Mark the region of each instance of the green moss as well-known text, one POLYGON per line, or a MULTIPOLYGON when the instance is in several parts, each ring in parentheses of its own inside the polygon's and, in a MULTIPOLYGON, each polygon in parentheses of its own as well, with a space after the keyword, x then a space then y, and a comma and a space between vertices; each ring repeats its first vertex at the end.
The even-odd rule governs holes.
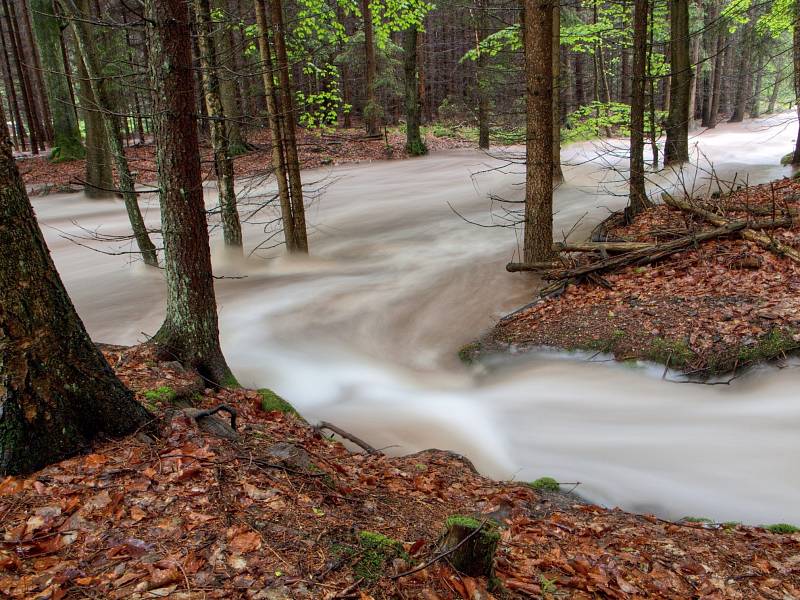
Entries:
POLYGON ((655 337, 651 343, 646 355, 647 359, 677 368, 681 368, 687 365, 696 357, 695 353, 691 350, 685 340, 675 340, 658 337, 655 337))
POLYGON ((424 155, 428 153, 428 149, 424 142, 420 140, 415 140, 410 144, 406 144, 405 150, 409 155, 414 156, 420 156, 424 155))
POLYGON ((794 351, 800 348, 800 344, 794 338, 796 331, 789 329, 774 328, 766 334, 758 339, 755 344, 743 347, 739 349, 738 356, 739 362, 746 364, 764 360, 770 360, 784 355, 794 351))
POLYGON ((262 388, 257 391, 261 397, 261 409, 266 412, 280 412, 288 414, 299 415, 292 405, 271 390, 266 388, 262 388))
POLYGON ((785 523, 779 523, 766 526, 765 529, 773 533, 784 534, 791 534, 800 531, 800 529, 793 525, 785 523))
POLYGON ((734 529, 743 523, 736 521, 726 521, 721 524, 723 529, 730 530, 730 529, 734 529))
MULTIPOLYGON (((446 529, 453 527, 462 527, 468 529, 476 529, 481 526, 482 521, 470 516, 456 514, 448 517, 445 522, 446 529)), ((489 518, 483 525, 483 529, 480 535, 487 541, 499 541, 500 535, 497 526, 497 522, 489 518)))
POLYGON ((358 540, 361 551, 361 557, 354 567, 354 573, 357 578, 370 582, 374 582, 381 576, 388 561, 398 557, 407 558, 402 543, 377 532, 363 531, 358 534, 358 540))
POLYGON ((784 166, 791 164, 794 156, 794 152, 790 152, 782 157, 780 161, 780 164, 784 166))
POLYGON ((240 384, 233 374, 231 373, 223 379, 221 383, 222 387, 227 388, 233 389, 237 389, 242 388, 240 384))
POLYGON ((458 356, 462 363, 469 365, 475 362, 481 349, 481 344, 478 342, 471 342, 461 347, 458 352, 458 356))
POLYGON ((148 404, 154 405, 158 403, 173 403, 177 398, 177 394, 170 386, 161 386, 155 389, 145 391, 143 395, 148 404))
POLYGON ((713 520, 705 517, 701 517, 685 516, 681 520, 685 522, 694 523, 713 523, 713 520))
POLYGON ((532 482, 528 484, 531 488, 542 491, 556 492, 560 491, 560 485, 554 478, 550 477, 541 477, 532 482))

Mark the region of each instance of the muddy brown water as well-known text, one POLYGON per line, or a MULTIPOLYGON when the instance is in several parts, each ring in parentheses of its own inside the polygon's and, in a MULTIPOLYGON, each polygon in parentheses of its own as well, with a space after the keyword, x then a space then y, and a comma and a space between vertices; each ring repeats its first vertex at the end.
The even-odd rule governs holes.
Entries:
MULTIPOLYGON (((499 156, 462 149, 410 160, 344 166, 305 173, 306 184, 319 191, 308 211, 312 257, 287 259, 279 248, 264 250, 241 264, 225 260, 214 231, 215 274, 228 277, 217 281, 222 343, 231 366, 244 386, 271 387, 290 401, 310 420, 326 419, 396 454, 438 446, 465 454, 488 476, 528 480, 547 474, 565 482, 581 481, 578 491, 594 502, 673 517, 689 515, 754 523, 800 522, 800 399, 800 373, 794 366, 781 370, 762 368, 725 387, 672 383, 661 379, 662 369, 644 365, 634 368, 551 352, 514 358, 479 371, 460 365, 455 352, 492 325, 500 316, 531 300, 537 281, 530 275, 505 273, 503 265, 517 256, 518 235, 513 229, 477 227, 455 214, 483 224, 502 223, 503 212, 487 198, 492 193, 514 201, 522 198, 522 169, 499 156)), ((88 200, 79 193, 36 198, 33 202, 58 268, 91 335, 99 341, 124 344, 139 342, 156 330, 165 311, 162 273, 145 267, 130 253, 130 243, 85 243, 116 255, 101 254, 66 239, 89 230, 112 236, 128 232, 121 202, 88 200)), ((792 146, 798 123, 790 112, 768 120, 722 126, 692 137, 699 169, 653 176, 653 188, 700 187, 708 180, 709 161, 721 178, 731 180, 735 173, 755 184, 789 173, 778 161, 792 146)), ((624 142, 612 141, 574 145, 564 151, 566 179, 555 195, 556 238, 581 221, 571 236, 578 240, 611 211, 624 205, 624 142)), ((270 183, 241 182, 242 204, 255 205, 270 188, 270 183)), ((248 251, 266 237, 262 223, 244 227, 248 251)), ((148 224, 158 226, 157 205, 153 197, 141 197, 148 224)), ((278 216, 274 208, 259 213, 262 222, 278 216)), ((213 189, 208 190, 209 207, 215 203, 213 189)))

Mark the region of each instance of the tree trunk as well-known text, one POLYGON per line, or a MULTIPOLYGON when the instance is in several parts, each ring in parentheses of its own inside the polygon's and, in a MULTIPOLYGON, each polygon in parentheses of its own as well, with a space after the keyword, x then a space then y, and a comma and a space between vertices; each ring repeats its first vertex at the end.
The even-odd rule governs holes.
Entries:
POLYGON ((523 255, 525 262, 543 262, 552 257, 553 141, 553 92, 553 63, 552 59, 553 39, 553 0, 523 0, 523 40, 525 59, 526 105, 526 186, 523 255))
POLYGON ((380 107, 377 102, 375 90, 375 82, 377 75, 377 67, 376 54, 373 31, 372 15, 370 5, 370 0, 362 0, 361 7, 364 31, 365 55, 366 97, 366 102, 364 108, 364 122, 367 135, 375 135, 379 134, 380 118, 380 107))
POLYGON ((742 32, 739 45, 740 61, 738 67, 738 75, 736 79, 734 98, 734 110, 728 122, 741 122, 745 119, 747 105, 751 95, 752 73, 751 65, 752 47, 752 28, 747 24, 742 32))
POLYGON ((52 118, 47 97, 43 76, 43 70, 38 50, 35 46, 33 28, 27 1, 22 1, 20 4, 22 12, 23 25, 31 48, 31 53, 33 57, 33 65, 34 77, 36 81, 36 87, 41 91, 37 95, 40 101, 42 110, 42 120, 45 127, 45 133, 47 141, 52 145, 54 134, 52 126, 52 118))
POLYGON ((19 36, 15 28, 15 16, 13 12, 13 4, 9 4, 8 0, 2 0, 11 44, 11 53, 13 57, 23 99, 23 106, 28 126, 29 138, 32 154, 38 155, 40 150, 40 138, 37 134, 39 128, 38 117, 35 112, 33 104, 32 93, 30 84, 26 70, 23 65, 21 58, 21 53, 19 36))
POLYGON ((775 111, 778 95, 780 90, 780 86, 783 80, 783 68, 784 64, 783 60, 776 59, 775 64, 775 80, 773 84, 768 103, 767 114, 773 114, 775 111))
POLYGON ((0 255, 0 400, 0 475, 29 473, 87 448, 90 441, 100 433, 115 436, 124 435, 145 424, 150 416, 117 378, 100 352, 90 339, 65 290, 45 243, 15 164, 7 138, 4 134, 0 146, 0 245, 4 250, 0 255))
MULTIPOLYGON (((696 32, 691 39, 690 46, 690 69, 690 94, 688 112, 688 130, 696 129, 697 97, 698 83, 699 79, 698 74, 700 70, 699 66, 701 54, 701 48, 702 36, 700 32, 696 32)), ((696 5, 701 15, 703 11, 702 0, 697 0, 696 5)))
POLYGON ((487 11, 486 0, 481 0, 476 9, 478 14, 474 24, 475 44, 477 55, 475 63, 476 67, 475 76, 478 104, 477 111, 479 135, 478 146, 482 149, 488 149, 490 145, 489 104, 489 83, 486 79, 486 69, 487 57, 480 47, 481 40, 485 38, 488 32, 487 27, 487 11))
POLYGON ((650 205, 645 186, 644 161, 644 123, 647 47, 648 13, 648 0, 635 0, 633 16, 633 49, 631 111, 630 148, 629 203, 625 213, 626 219, 629 223, 634 217, 650 205))
POLYGON ((145 264, 158 267, 158 262, 156 249, 149 236, 138 203, 134 179, 130 171, 121 136, 118 117, 114 113, 107 86, 97 62, 97 55, 91 35, 91 29, 84 16, 85 15, 72 0, 60 0, 70 16, 73 30, 78 44, 79 53, 86 68, 90 88, 96 102, 98 113, 102 119, 106 138, 116 166, 119 185, 133 233, 145 264))
POLYGON ((213 386, 228 386, 236 383, 222 353, 219 341, 218 322, 198 148, 199 144, 196 124, 194 80, 193 76, 188 6, 184 0, 145 0, 145 11, 149 20, 148 28, 151 63, 149 67, 151 86, 155 90, 153 111, 157 146, 156 152, 165 255, 165 270, 167 289, 167 304, 165 321, 154 338, 164 352, 196 370, 213 386))
POLYGON ((272 160, 277 186, 282 218, 285 243, 290 253, 296 251, 294 228, 294 220, 286 171, 283 137, 283 123, 284 115, 280 108, 279 98, 276 92, 274 84, 272 52, 269 39, 264 0, 254 0, 260 57, 262 62, 263 82, 268 112, 269 125, 272 139, 272 160))
POLYGON ((553 183, 560 183, 564 181, 564 177, 561 165, 561 128, 560 111, 561 91, 562 87, 560 73, 560 3, 555 0, 552 4, 553 8, 553 18, 551 38, 552 46, 552 75, 553 79, 552 86, 552 139, 553 183))
POLYGON ((15 138, 19 148, 24 152, 27 148, 27 144, 25 138, 26 134, 20 112, 16 90, 6 43, 2 23, 0 21, 0 46, 2 47, 3 59, 3 73, 13 121, 15 126, 15 138))
MULTIPOLYGON (((218 69, 219 93, 225 120, 225 129, 227 133, 228 154, 235 157, 248 151, 248 145, 241 126, 243 115, 240 99, 239 85, 234 56, 235 52, 231 37, 232 33, 228 28, 228 24, 223 21, 214 21, 214 27, 217 31, 213 41, 216 48, 215 61, 218 69)), ((214 0, 213 5, 215 10, 227 14, 227 0, 214 0)))
POLYGON ((220 94, 220 85, 215 62, 215 49, 212 37, 210 8, 208 0, 193 0, 194 6, 202 73, 202 79, 208 113, 210 118, 210 129, 220 206, 224 242, 229 251, 238 256, 242 256, 242 232, 235 191, 233 163, 229 153, 228 138, 226 131, 226 118, 220 94))
POLYGON ((281 102, 285 115, 283 122, 283 138, 286 161, 286 166, 294 222, 295 252, 308 253, 308 244, 305 219, 303 194, 296 140, 294 96, 289 75, 289 64, 285 42, 285 33, 281 0, 270 0, 270 8, 273 32, 273 36, 281 102))
POLYGON ((85 150, 81 142, 81 138, 74 107, 74 103, 66 73, 68 65, 64 62, 61 44, 61 33, 58 20, 55 15, 54 0, 29 0, 31 4, 34 30, 42 64, 46 89, 53 120, 54 139, 50 157, 54 161, 66 161, 84 158, 85 150))
POLYGON ((757 54, 756 77, 749 104, 749 113, 751 118, 758 118, 760 115, 761 96, 762 92, 764 64, 764 53, 763 49, 756 49, 757 54))
POLYGON ((659 163, 659 156, 658 139, 659 135, 658 126, 656 119, 656 94, 655 79, 653 75, 652 61, 654 50, 654 0, 648 1, 648 12, 649 16, 647 20, 648 24, 647 67, 647 71, 649 82, 649 118, 650 140, 653 168, 657 170, 659 163))
MULTIPOLYGON (((795 2, 793 33, 793 63, 795 103, 799 121, 798 125, 800 129, 800 3, 795 2)), ((799 129, 796 141, 792 162, 793 165, 800 165, 800 131, 799 129)))
POLYGON ((671 39, 670 48, 671 60, 670 107, 666 131, 667 135, 666 139, 664 160, 666 164, 682 163, 689 160, 688 142, 689 108, 692 77, 692 71, 689 48, 690 44, 688 20, 688 0, 671 0, 670 6, 671 39))
POLYGON ((712 87, 712 97, 707 127, 710 128, 715 128, 719 118, 719 112, 721 103, 722 87, 722 77, 725 67, 724 59, 725 57, 726 31, 724 27, 724 23, 720 23, 717 27, 715 56, 714 61, 712 87))
POLYGON ((405 91, 406 135, 406 152, 413 156, 423 155, 427 153, 427 148, 421 138, 420 131, 420 106, 418 93, 417 68, 417 29, 415 25, 404 31, 403 36, 405 91))

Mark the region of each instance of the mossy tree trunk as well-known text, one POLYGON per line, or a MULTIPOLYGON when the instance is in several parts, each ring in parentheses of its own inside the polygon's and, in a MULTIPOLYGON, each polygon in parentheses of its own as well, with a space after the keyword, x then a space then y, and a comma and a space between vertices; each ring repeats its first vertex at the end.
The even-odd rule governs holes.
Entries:
POLYGON ((296 139, 296 128, 295 123, 296 115, 292 85, 289 73, 289 62, 286 47, 286 39, 283 15, 282 0, 270 0, 270 9, 272 24, 272 36, 274 45, 280 97, 285 117, 282 123, 284 129, 283 134, 283 139, 286 161, 286 165, 292 209, 294 235, 295 239, 295 252, 308 253, 308 244, 305 217, 303 193, 296 139))
POLYGON ((100 432, 115 436, 123 435, 144 424, 150 416, 117 378, 100 352, 90 339, 68 296, 48 251, 12 156, 10 141, 3 131, 0 141, 0 247, 4 248, 0 256, 0 475, 30 472, 80 451, 100 432))
POLYGON ((417 26, 411 26, 403 34, 405 100, 406 122, 406 153, 415 156, 427 154, 427 148, 420 135, 420 109, 419 88, 417 78, 417 26))
MULTIPOLYGON (((793 33, 793 67, 794 87, 796 108, 799 119, 799 129, 800 127, 800 2, 795 2, 793 33)), ((797 136, 792 162, 793 165, 800 165, 800 130, 797 136)))
POLYGON ((215 48, 212 36, 209 0, 193 0, 202 73, 202 81, 210 122, 210 129, 220 206, 224 242, 229 251, 242 256, 242 230, 238 212, 234 181, 233 161, 229 153, 229 149, 225 115, 220 94, 220 86, 215 59, 215 48))
POLYGON ((55 8, 53 0, 29 0, 32 13, 33 27, 41 60, 49 104, 52 116, 54 137, 51 160, 58 161, 65 161, 84 158, 85 150, 82 144, 79 128, 67 78, 67 66, 64 62, 61 47, 61 33, 58 19, 55 15, 55 8))
POLYGON ((158 266, 157 252, 146 228, 138 203, 134 180, 125 154, 118 118, 113 111, 114 104, 109 95, 94 49, 90 28, 84 17, 85 13, 80 10, 73 0, 61 0, 61 4, 69 16, 78 46, 79 53, 86 68, 90 88, 97 105, 96 109, 103 122, 106 139, 115 163, 119 185, 136 242, 145 263, 150 266, 158 266))
POLYGON ((164 352, 196 370, 212 385, 234 385, 235 381, 222 353, 219 341, 218 320, 213 281, 210 250, 201 177, 198 134, 188 6, 184 0, 145 0, 145 11, 148 18, 149 71, 151 86, 154 91, 154 127, 156 142, 156 153, 165 256, 165 272, 167 288, 167 304, 165 321, 154 338, 164 352))
MULTIPOLYGON (((79 51, 76 58, 78 75, 78 97, 85 125, 85 140, 86 152, 84 189, 88 198, 108 198, 114 196, 114 182, 112 166, 113 158, 110 150, 103 117, 96 98, 92 89, 92 84, 81 53, 79 51)), ((79 8, 84 15, 89 14, 88 0, 79 0, 79 8)), ((90 41, 95 42, 93 35, 90 41)))
POLYGON ((546 262, 553 256, 552 247, 553 150, 552 101, 553 75, 552 70, 553 0, 524 0, 522 12, 526 83, 526 184, 523 257, 525 262, 546 262))
MULTIPOLYGON (((249 148, 241 124, 243 113, 239 83, 236 71, 235 49, 232 37, 232 32, 226 21, 213 23, 214 36, 213 41, 216 48, 215 61, 218 67, 219 92, 226 125, 228 152, 231 157, 247 152, 249 148)), ((228 13, 226 0, 213 0, 212 7, 224 15, 228 13)))
POLYGON ((285 242, 287 249, 290 253, 296 251, 294 229, 294 220, 286 170, 286 161, 284 153, 283 132, 283 122, 285 115, 280 109, 280 101, 274 85, 272 50, 269 38, 269 28, 267 22, 264 0, 254 0, 260 57, 262 62, 262 77, 265 93, 272 148, 272 161, 278 192, 285 242))

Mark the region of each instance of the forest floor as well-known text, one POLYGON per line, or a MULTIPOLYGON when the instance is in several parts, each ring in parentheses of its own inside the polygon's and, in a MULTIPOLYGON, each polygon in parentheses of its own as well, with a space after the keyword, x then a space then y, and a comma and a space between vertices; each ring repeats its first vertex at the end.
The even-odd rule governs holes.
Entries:
MULTIPOLYGON (((800 348, 800 264, 735 235, 703 242, 653 264, 627 267, 603 275, 605 285, 586 281, 568 285, 563 294, 546 298, 501 321, 482 344, 481 352, 502 351, 522 352, 545 346, 612 355, 619 361, 651 360, 700 378, 733 373, 755 363, 783 358, 800 348)), ((800 247, 800 223, 796 217, 800 206, 800 181, 785 179, 700 201, 703 207, 729 219, 767 219, 792 214, 792 226, 764 231, 773 239, 795 248, 800 247)), ((630 225, 619 225, 608 231, 611 240, 657 243, 714 228, 703 220, 665 205, 658 205, 639 215, 630 225)), ((587 262, 580 257, 571 264, 587 262)))
MULTIPOLYGON (((365 138, 362 129, 337 129, 335 133, 317 132, 301 128, 298 131, 298 151, 302 169, 307 169, 333 165, 379 160, 409 158, 405 151, 405 133, 395 128, 388 130, 385 138, 365 138)), ((39 156, 18 158, 17 164, 30 193, 43 195, 47 193, 77 191, 82 189, 85 178, 85 160, 78 160, 60 163, 51 163, 45 154, 39 156)), ((272 172, 271 161, 270 135, 268 130, 259 130, 250 133, 248 137, 254 149, 234 158, 235 177, 248 177, 267 176, 272 172)), ((156 181, 155 145, 151 143, 126 147, 126 155, 138 184, 156 181)), ((473 142, 458 136, 457 132, 438 128, 429 128, 424 136, 429 151, 475 146, 473 142)), ((212 149, 208 144, 203 144, 201 157, 204 179, 214 179, 212 149)))
POLYGON ((295 415, 290 407, 265 390, 229 389, 203 392, 197 375, 172 362, 158 362, 153 348, 103 347, 109 362, 156 417, 157 436, 140 433, 121 440, 97 442, 88 452, 25 477, 0 479, 0 596, 16 598, 247 598, 258 599, 339 598, 468 599, 515 598, 578 599, 777 599, 800 598, 800 535, 789 526, 763 528, 686 519, 676 523, 586 504, 569 494, 537 489, 520 482, 497 482, 478 475, 467 460, 451 453, 433 450, 398 458, 349 451, 295 415), (448 515, 473 515, 483 523, 490 515, 501 523, 492 592, 488 579, 456 574, 445 558, 433 562, 448 515), (194 421, 181 406, 188 397, 200 408, 226 404, 238 410, 238 431, 234 440, 210 434, 207 420, 194 421), (397 573, 430 564, 414 574, 396 578, 397 573))

